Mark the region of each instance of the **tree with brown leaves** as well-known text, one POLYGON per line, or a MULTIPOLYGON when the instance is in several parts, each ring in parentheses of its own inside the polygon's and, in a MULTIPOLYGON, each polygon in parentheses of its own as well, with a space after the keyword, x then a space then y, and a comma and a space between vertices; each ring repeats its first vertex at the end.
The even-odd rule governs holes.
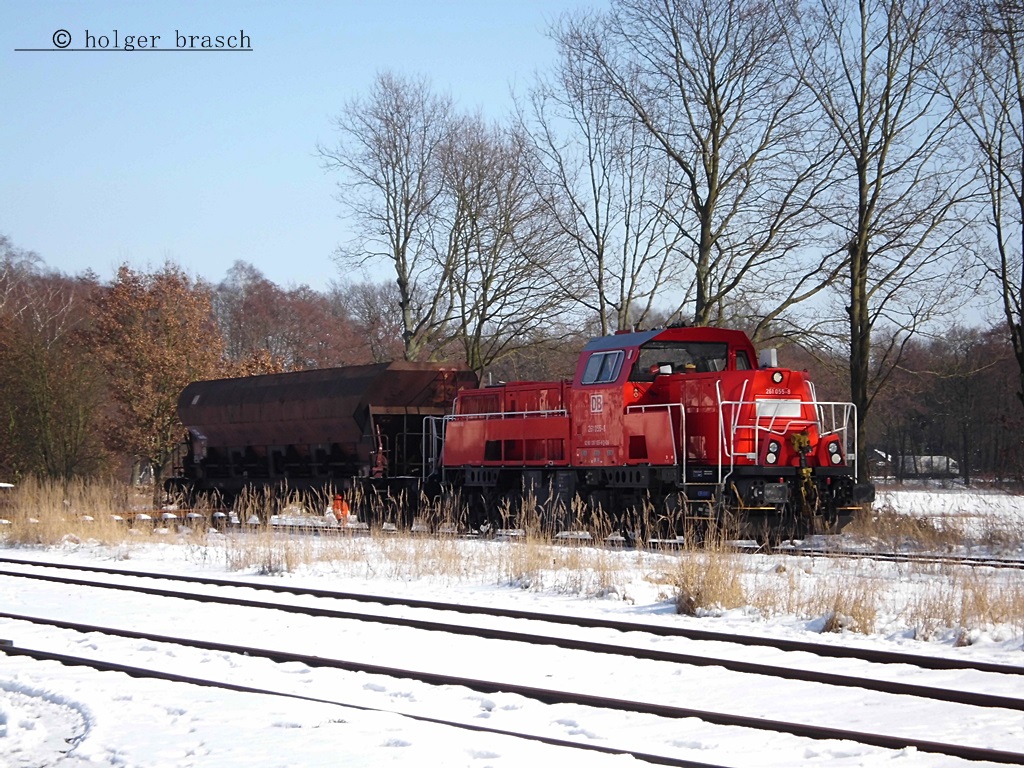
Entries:
POLYGON ((109 437, 115 446, 133 455, 152 469, 154 481, 154 504, 160 501, 164 471, 182 437, 182 428, 176 413, 179 394, 186 385, 195 380, 216 377, 221 363, 223 342, 214 322, 209 288, 200 282, 195 282, 177 266, 168 263, 162 270, 149 274, 135 272, 126 265, 121 267, 112 286, 97 293, 93 300, 94 322, 93 338, 99 358, 109 377, 111 394, 119 413, 109 429, 109 437))

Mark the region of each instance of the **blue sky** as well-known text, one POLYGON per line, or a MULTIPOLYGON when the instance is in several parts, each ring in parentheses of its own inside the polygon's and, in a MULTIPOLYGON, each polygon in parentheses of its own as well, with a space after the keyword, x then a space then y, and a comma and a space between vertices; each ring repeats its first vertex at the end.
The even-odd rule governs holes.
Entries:
POLYGON ((108 280, 122 262, 146 270, 171 259, 196 275, 217 283, 236 260, 248 260, 281 286, 305 283, 319 289, 339 275, 330 255, 347 234, 333 196, 337 179, 321 170, 314 145, 334 141, 330 120, 351 97, 366 93, 377 71, 427 76, 439 92, 448 91, 461 107, 499 119, 511 108, 510 90, 525 91, 535 71, 550 67, 556 53, 544 30, 564 10, 605 5, 599 0, 508 0, 504 2, 381 0, 374 2, 37 2, 8 0, 0 17, 0 231, 20 247, 38 252, 48 266, 74 275, 90 268, 108 280), (119 35, 159 35, 158 48, 174 48, 175 35, 237 35, 241 29, 251 39, 252 52, 17 52, 16 48, 52 48, 55 31, 67 30, 73 48, 84 47, 85 35, 112 40, 115 28, 119 35))

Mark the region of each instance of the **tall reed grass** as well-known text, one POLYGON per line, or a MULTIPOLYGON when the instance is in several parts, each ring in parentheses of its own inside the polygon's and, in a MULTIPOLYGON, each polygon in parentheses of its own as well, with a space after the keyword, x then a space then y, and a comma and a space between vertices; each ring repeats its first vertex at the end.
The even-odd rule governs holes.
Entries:
POLYGON ((9 545, 52 545, 69 538, 86 538, 109 544, 122 542, 127 534, 127 520, 131 510, 130 490, 125 485, 111 481, 74 479, 66 482, 50 481, 29 476, 7 491, 0 509, 0 517, 7 522, 0 526, 0 536, 9 545))
MULTIPOLYGON (((797 557, 750 557, 731 550, 726 533, 704 532, 671 551, 619 549, 603 544, 612 528, 608 514, 588 510, 578 499, 567 508, 541 503, 529 492, 515 503, 505 501, 499 510, 506 530, 473 540, 451 535, 420 536, 417 531, 463 531, 468 509, 458 497, 439 504, 420 499, 413 526, 402 528, 404 499, 350 497, 354 512, 370 509, 385 526, 341 528, 322 515, 330 504, 330 494, 290 494, 284 501, 263 493, 241 498, 235 508, 241 522, 267 520, 276 513, 319 519, 321 535, 293 535, 261 523, 223 534, 204 536, 207 519, 202 517, 189 536, 162 536, 161 542, 182 543, 188 560, 210 567, 272 575, 328 572, 344 579, 382 580, 397 583, 425 580, 436 585, 505 585, 525 590, 632 600, 638 595, 673 601, 678 613, 705 617, 735 610, 760 620, 794 616, 816 631, 905 632, 924 641, 953 635, 959 643, 969 643, 991 628, 1005 628, 1024 636, 1024 582, 1016 572, 948 565, 891 564, 867 560, 841 563, 797 557), (554 530, 576 530, 579 536, 553 541, 554 530)), ((52 546, 70 541, 125 546, 125 542, 143 542, 158 529, 153 522, 128 524, 136 500, 124 485, 100 481, 57 483, 28 478, 0 498, 0 540, 8 546, 52 546)), ((858 522, 855 534, 890 547, 963 548, 967 534, 961 527, 911 519, 884 508, 858 522)), ((1016 541, 1019 531, 993 528, 986 535, 1004 543, 1016 541)), ((654 524, 660 512, 648 506, 637 519, 640 528, 654 524)))

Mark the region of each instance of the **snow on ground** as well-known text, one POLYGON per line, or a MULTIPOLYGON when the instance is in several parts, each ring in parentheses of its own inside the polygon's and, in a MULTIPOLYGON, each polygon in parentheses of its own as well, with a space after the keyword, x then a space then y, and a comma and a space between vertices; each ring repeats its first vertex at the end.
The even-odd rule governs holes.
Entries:
POLYGON ((966 492, 959 486, 934 482, 928 486, 911 490, 891 489, 879 489, 875 504, 875 508, 888 508, 903 514, 941 525, 952 526, 957 531, 976 539, 984 539, 986 535, 1008 532, 1020 533, 1024 528, 1024 502, 1021 497, 996 490, 973 490, 966 492))
MULTIPOLYGON (((411 720, 402 711, 662 753, 725 766, 965 766, 978 764, 907 750, 892 752, 845 742, 810 742, 783 735, 714 726, 694 720, 668 721, 562 705, 552 707, 507 694, 489 695, 355 673, 346 673, 66 632, 0 619, 0 638, 60 652, 111 654, 118 660, 353 703, 366 709, 201 688, 0 655, 0 766, 80 768, 99 765, 135 767, 236 766, 517 766, 564 761, 591 766, 639 765, 630 757, 597 755, 411 720)), ((0 610, 116 622, 184 635, 194 631, 256 645, 292 644, 296 651, 383 663, 434 661, 440 669, 472 675, 504 674, 510 680, 554 687, 566 682, 584 688, 599 678, 603 693, 625 698, 660 698, 679 706, 737 709, 773 719, 797 719, 810 713, 834 712, 827 724, 864 731, 891 725, 916 738, 984 744, 1024 752, 1024 718, 1018 713, 971 712, 957 719, 945 705, 908 701, 897 723, 879 723, 886 696, 845 688, 824 696, 801 683, 755 682, 720 668, 678 668, 652 661, 612 670, 604 660, 582 659, 556 649, 526 649, 511 643, 408 635, 410 631, 364 625, 335 628, 324 638, 317 623, 291 616, 269 628, 242 611, 171 600, 155 612, 152 598, 0 579, 0 610)), ((977 659, 1024 666, 1020 606, 1015 620, 970 627, 968 647, 953 647, 963 633, 937 619, 926 634, 911 626, 923 593, 943 598, 948 569, 920 570, 874 561, 847 564, 824 560, 751 558, 747 581, 812 591, 826 586, 855 591, 854 583, 881 584, 885 606, 876 614, 874 633, 819 633, 826 617, 769 610, 759 599, 733 609, 704 609, 702 618, 678 616, 665 577, 679 556, 629 552, 602 554, 603 573, 584 578, 555 562, 526 578, 512 579, 511 565, 475 573, 471 567, 480 557, 505 558, 511 544, 499 542, 452 542, 466 572, 434 575, 421 563, 388 564, 371 544, 347 561, 304 562, 278 575, 259 575, 254 568, 226 572, 245 579, 523 608, 560 613, 615 616, 649 622, 977 659)), ((52 550, 4 550, 10 556, 157 571, 225 575, 225 537, 193 535, 187 544, 142 540, 112 549, 74 540, 52 550)), ((907 513, 1024 521, 1024 499, 1009 496, 906 491, 885 493, 880 501, 907 513)), ((1012 683, 969 672, 922 676, 918 670, 868 668, 861 661, 829 661, 832 671, 1014 695, 1012 683)), ((778 663, 779 651, 701 645, 702 652, 778 663)), ((1017 571, 993 572, 986 577, 1019 595, 1023 576, 1017 571)), ((670 650, 694 652, 690 641, 624 638, 620 642, 655 643, 670 650)))

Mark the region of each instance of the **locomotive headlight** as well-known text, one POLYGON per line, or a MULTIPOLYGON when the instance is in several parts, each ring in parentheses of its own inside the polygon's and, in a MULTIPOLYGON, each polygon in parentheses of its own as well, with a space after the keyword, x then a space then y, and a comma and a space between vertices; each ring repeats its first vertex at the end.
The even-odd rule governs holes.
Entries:
POLYGON ((774 440, 770 440, 768 446, 768 452, 777 454, 781 447, 779 442, 774 440))
POLYGON ((782 382, 784 377, 781 371, 775 371, 772 375, 772 381, 777 384, 782 382))
POLYGON ((844 457, 841 444, 838 439, 833 438, 824 443, 825 451, 824 455, 830 464, 835 465, 841 465, 844 461, 844 457))
POLYGON ((767 444, 767 450, 764 461, 769 465, 775 465, 779 459, 779 453, 781 449, 781 443, 775 439, 770 439, 767 444))
POLYGON ((768 453, 765 458, 767 464, 773 465, 777 462, 778 458, 777 454, 773 453, 768 453))

